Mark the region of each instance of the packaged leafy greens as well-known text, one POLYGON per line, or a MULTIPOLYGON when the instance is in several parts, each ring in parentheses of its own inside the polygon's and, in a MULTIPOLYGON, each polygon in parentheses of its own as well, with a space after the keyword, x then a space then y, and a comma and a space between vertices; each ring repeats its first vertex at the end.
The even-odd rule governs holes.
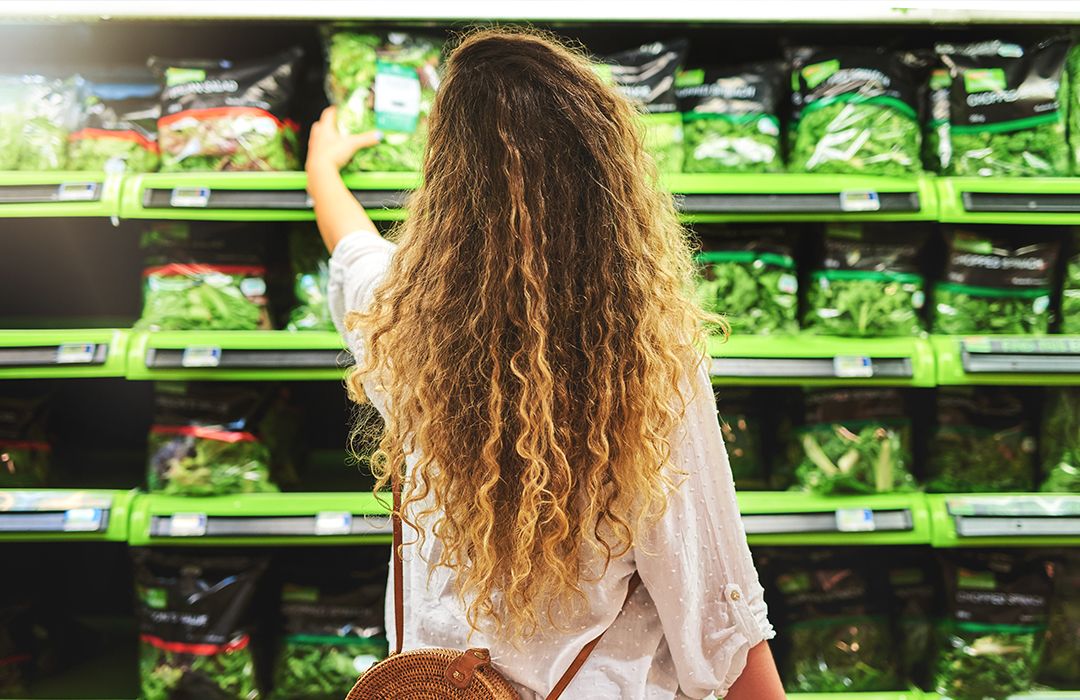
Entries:
POLYGON ((47 485, 50 469, 52 447, 46 435, 45 418, 45 400, 41 397, 1 396, 0 401, 0 488, 39 488, 47 485))
MULTIPOLYGON (((1063 284, 1060 313, 1060 332, 1067 334, 1080 334, 1080 233, 1074 233, 1072 240, 1071 254, 1066 264, 1063 284)), ((1076 111, 1080 111, 1079 106, 1076 111)))
POLYGON ((133 553, 140 638, 139 670, 143 700, 255 700, 259 698, 249 624, 251 602, 257 581, 266 567, 265 558, 227 554, 202 554, 135 549, 133 553))
POLYGON ((884 493, 913 490, 915 483, 910 471, 911 455, 910 424, 905 412, 903 395, 894 389, 837 389, 809 393, 805 400, 806 408, 805 425, 798 434, 803 452, 795 474, 797 483, 805 490, 824 495, 884 493))
POLYGON ((295 48, 265 60, 234 63, 228 60, 190 60, 172 61, 155 57, 150 59, 150 67, 164 80, 158 129, 162 171, 279 171, 296 169, 298 165, 297 125, 288 118, 302 52, 295 48))
POLYGON ((822 269, 812 272, 807 296, 808 304, 803 326, 808 333, 862 337, 909 336, 923 332, 921 312, 925 302, 924 279, 919 270, 920 251, 926 233, 896 224, 835 223, 827 225, 822 269))
POLYGON ((327 40, 328 64, 326 90, 330 102, 338 107, 338 126, 344 133, 359 133, 378 129, 384 137, 376 146, 359 151, 346 167, 346 171, 420 171, 427 138, 427 122, 440 80, 438 70, 440 65, 442 45, 440 40, 402 32, 360 33, 349 31, 332 31, 327 40))
POLYGON ((684 154, 683 171, 697 173, 746 172, 777 172, 783 169, 781 155, 779 111, 782 84, 781 67, 776 64, 762 63, 729 70, 714 68, 696 68, 679 73, 676 80, 676 95, 682 119, 684 154))
POLYGON ((278 491, 270 473, 270 455, 265 445, 252 431, 265 408, 267 396, 261 388, 238 384, 158 383, 155 388, 155 416, 148 440, 147 482, 150 491, 170 495, 205 496, 278 491))
POLYGON ((1026 47, 996 40, 969 44, 938 44, 935 50, 951 75, 949 117, 950 121, 951 159, 947 173, 960 176, 1062 176, 1070 173, 1066 131, 1066 112, 1062 105, 1067 92, 1064 72, 1068 42, 1061 39, 1051 39, 1026 47))
POLYGON ((946 68, 937 68, 931 71, 927 96, 928 114, 923 144, 924 148, 924 164, 928 170, 940 173, 948 172, 951 166, 952 144, 950 137, 950 100, 951 76, 946 68))
POLYGON ((1042 492, 1080 493, 1080 387, 1049 387, 1045 389, 1040 438, 1040 451, 1043 477, 1042 492))
POLYGON ((1052 237, 1020 227, 995 226, 990 228, 957 228, 947 233, 948 251, 944 279, 935 285, 933 332, 946 334, 1045 334, 1049 329, 1051 280, 1059 249, 1059 242, 1052 237))
POLYGON ((929 461, 927 469, 927 490, 934 492, 984 492, 1029 491, 1033 485, 1033 464, 1036 446, 1025 403, 1015 389, 1003 387, 949 387, 937 391, 937 425, 931 440, 929 461))
POLYGON ((765 450, 765 425, 770 412, 755 392, 726 389, 717 393, 717 403, 723 437, 736 487, 741 490, 765 490, 769 488, 765 450))
POLYGON ((296 304, 290 313, 287 325, 287 330, 335 330, 328 304, 329 263, 325 246, 314 226, 296 226, 289 234, 289 253, 293 276, 293 285, 296 304))
POLYGON ((1073 690, 1080 686, 1080 666, 1077 662, 1076 645, 1080 635, 1080 558, 1074 550, 1067 550, 1054 557, 1052 564, 1054 592, 1050 605, 1048 622, 1038 678, 1040 684, 1063 690, 1073 690))
POLYGON ((948 602, 948 617, 940 624, 938 654, 935 665, 933 690, 948 700, 1000 700, 1029 689, 1038 664, 1040 647, 1046 623, 1051 584, 1045 565, 1038 554, 1023 550, 1000 551, 986 550, 953 550, 942 558, 948 602))
POLYGON ((798 282, 791 243, 780 228, 744 228, 721 229, 699 227, 702 251, 697 256, 699 271, 696 293, 704 309, 725 316, 732 333, 760 335, 794 333, 799 329, 796 318, 798 282))
POLYGON ((927 552, 913 550, 887 554, 882 557, 888 580, 895 639, 894 644, 898 658, 899 674, 904 684, 925 687, 929 678, 929 665, 934 639, 934 623, 936 580, 937 572, 931 557, 927 552))
POLYGON ((90 82, 84 100, 82 124, 78 130, 71 134, 68 154, 70 170, 120 172, 150 172, 158 169, 160 156, 157 141, 157 120, 160 114, 159 85, 152 83, 90 82))
POLYGON ((83 81, 80 77, 59 78, 33 74, 13 75, 0 75, 0 170, 25 170, 48 171, 64 170, 67 166, 68 136, 78 125, 83 81))
POLYGON ((835 50, 799 47, 791 52, 793 121, 789 152, 790 170, 817 173, 841 173, 901 176, 917 173, 921 168, 921 135, 917 112, 917 83, 915 71, 920 62, 914 54, 870 49, 835 50))
POLYGON ((1068 134, 1071 157, 1072 171, 1074 175, 1080 175, 1080 42, 1073 45, 1069 52, 1066 65, 1068 100, 1065 101, 1068 120, 1068 134))
POLYGON ((597 69, 604 77, 608 76, 618 90, 629 100, 641 109, 645 132, 645 147, 653 156, 658 171, 666 174, 683 171, 683 125, 676 96, 676 78, 684 63, 690 43, 683 38, 669 41, 649 43, 636 48, 603 57, 597 69))

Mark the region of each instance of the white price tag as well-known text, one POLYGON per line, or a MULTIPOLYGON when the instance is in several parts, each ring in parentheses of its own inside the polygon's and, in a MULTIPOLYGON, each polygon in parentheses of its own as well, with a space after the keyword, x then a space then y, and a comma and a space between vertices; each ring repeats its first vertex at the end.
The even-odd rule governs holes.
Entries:
POLYGON ((836 356, 833 358, 834 372, 834 376, 838 378, 869 378, 873 377, 874 371, 872 359, 865 356, 836 356))
POLYGON ((175 513, 170 517, 169 526, 169 535, 175 537, 197 537, 205 535, 207 523, 207 516, 203 513, 175 513))
POLYGON ((95 353, 96 345, 92 343, 70 343, 60 345, 57 350, 56 364, 84 364, 93 362, 95 353))
POLYGON ((101 526, 103 517, 103 511, 95 508, 78 508, 65 511, 63 523, 62 527, 64 532, 94 532, 99 530, 101 526))
POLYGON ((170 197, 170 206, 177 208, 203 208, 207 207, 211 191, 209 187, 177 187, 172 190, 170 197))
POLYGON ((315 535, 322 536, 347 535, 351 534, 352 517, 351 513, 345 512, 321 512, 316 515, 315 524, 315 535))
POLYGON ((850 509, 838 509, 835 513, 837 530, 840 532, 868 532, 876 530, 873 512, 871 509, 852 508, 850 509))
POLYGON ((214 346, 192 346, 184 349, 181 358, 181 366, 185 368, 210 368, 219 366, 221 358, 221 348, 214 346))
POLYGON ((59 186, 58 193, 58 200, 63 202, 76 201, 95 201, 98 197, 98 192, 99 184, 94 182, 80 182, 76 183, 63 183, 59 186))
POLYGON ((845 212, 875 212, 880 210, 880 199, 878 193, 871 191, 844 191, 839 194, 841 210, 845 212))

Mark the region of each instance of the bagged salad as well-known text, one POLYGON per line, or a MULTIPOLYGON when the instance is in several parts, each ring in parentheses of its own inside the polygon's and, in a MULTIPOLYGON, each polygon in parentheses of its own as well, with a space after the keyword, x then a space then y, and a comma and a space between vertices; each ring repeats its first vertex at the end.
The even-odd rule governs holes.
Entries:
POLYGON ((256 584, 266 567, 266 561, 263 557, 135 549, 132 554, 134 560, 138 619, 140 633, 139 658, 141 697, 145 700, 257 700, 260 696, 257 687, 250 626, 251 604, 256 584))
POLYGON ((147 484, 150 491, 168 495, 205 496, 278 491, 271 477, 269 451, 253 430, 266 407, 267 397, 263 389, 244 384, 200 383, 162 383, 155 385, 155 413, 148 440, 147 484))
POLYGON ((921 168, 921 136, 917 108, 918 90, 917 71, 921 62, 914 54, 870 49, 842 49, 797 48, 790 53, 792 68, 792 131, 789 147, 789 166, 792 171, 836 174, 840 173, 902 176, 919 172, 921 168))
POLYGON ((944 280, 935 284, 933 332, 957 335, 983 333, 1006 334, 1044 334, 1049 330, 1051 282, 1060 244, 1054 237, 1041 235, 1030 228, 995 226, 988 228, 957 228, 947 233, 948 251, 944 280))
POLYGON ((753 228, 749 227, 721 229, 698 227, 702 250, 697 256, 699 275, 697 282, 697 296, 704 309, 725 316, 732 333, 761 335, 794 333, 799 329, 796 318, 798 284, 792 246, 782 229, 774 227, 753 228))
POLYGON ((302 52, 295 48, 264 60, 237 62, 226 60, 170 60, 154 57, 149 64, 164 84, 161 94, 161 115, 158 121, 162 171, 282 171, 295 169, 299 166, 297 125, 288 118, 302 52))
POLYGON ((1043 477, 1041 491, 1064 493, 1080 493, 1080 387, 1048 387, 1045 391, 1042 415, 1040 441, 1040 451, 1043 477))
POLYGON ((293 331, 304 330, 335 330, 328 303, 329 259, 326 249, 314 226, 298 225, 289 234, 289 255, 292 268, 294 293, 296 304, 290 313, 286 328, 293 331))
POLYGON ((924 688, 929 680, 929 665, 934 639, 934 621, 937 575, 936 567, 931 555, 920 550, 902 551, 898 553, 890 553, 882 558, 889 584, 889 592, 894 630, 894 645, 898 658, 899 676, 905 684, 924 688))
POLYGON ((338 109, 338 127, 345 133, 359 133, 379 129, 383 134, 382 142, 372 147, 359 151, 346 167, 345 171, 421 171, 427 137, 428 118, 440 81, 439 74, 442 46, 441 40, 403 32, 363 33, 342 30, 330 32, 327 41, 328 66, 326 84, 327 97, 338 109))
POLYGON ((808 306, 803 325, 807 333, 862 337, 908 336, 923 332, 921 312, 925 302, 924 279, 919 270, 920 251, 926 234, 901 225, 890 224, 832 223, 826 229, 823 268, 812 273, 807 297, 808 306))
POLYGON ((948 137, 951 142, 948 174, 961 176, 1065 176, 1070 172, 1066 131, 1066 113, 1063 107, 1067 90, 1064 73, 1068 42, 1061 39, 1050 39, 1028 47, 996 40, 969 44, 938 44, 935 50, 951 76, 948 137))
POLYGON ((690 42, 682 38, 669 41, 655 42, 603 57, 597 68, 602 77, 609 78, 616 88, 642 111, 645 147, 652 154, 658 173, 673 173, 683 171, 683 146, 684 138, 683 125, 676 96, 676 78, 685 61, 690 42))
POLYGON ((904 397, 899 391, 892 389, 858 389, 854 388, 810 392, 805 399, 806 409, 804 426, 799 432, 802 455, 795 474, 797 483, 802 489, 822 495, 883 493, 914 490, 915 482, 910 470, 911 456, 911 435, 910 422, 904 409, 904 397))
POLYGON ((720 424, 732 474, 737 490, 765 490, 769 488, 765 450, 765 426, 769 412, 757 393, 751 391, 726 389, 716 394, 720 424))
POLYGON ((933 690, 947 700, 1000 700, 1029 689, 1036 671, 1051 592, 1051 582, 1040 554, 1023 550, 959 550, 941 556, 948 604, 948 614, 939 627, 938 653, 935 664, 933 690))
POLYGON ((1068 135, 1071 157, 1072 174, 1080 176, 1080 43, 1075 43, 1069 51, 1066 63, 1066 70, 1068 99, 1065 103, 1068 120, 1068 135))
POLYGON ((699 68, 682 71, 676 78, 676 96, 682 119, 684 154, 683 171, 695 173, 749 172, 780 172, 783 168, 780 137, 779 109, 782 85, 782 67, 777 64, 761 63, 733 69, 699 68))
POLYGON ((71 134, 68 154, 70 170, 118 172, 150 172, 158 169, 160 158, 157 140, 157 120, 160 115, 160 86, 155 83, 141 82, 89 82, 84 100, 81 128, 71 134))
POLYGON ((1063 690, 1073 690, 1080 686, 1080 666, 1077 662, 1076 644, 1080 637, 1080 558, 1075 550, 1066 550, 1055 556, 1052 565, 1054 589, 1049 611, 1049 616, 1040 667, 1037 676, 1040 684, 1063 690))
POLYGON ((1080 334, 1080 233, 1074 233, 1072 237, 1071 255, 1067 261, 1065 268, 1060 311, 1060 332, 1067 334, 1080 334))
POLYGON ((31 74, 13 75, 0 75, 0 170, 25 170, 48 171, 65 170, 68 160, 67 154, 69 134, 76 129, 79 121, 84 81, 78 76, 62 78, 31 74))
POLYGON ((1032 489, 1036 443, 1025 402, 1015 389, 1003 387, 951 387, 939 389, 937 395, 937 426, 931 439, 926 488, 932 492, 988 492, 1027 491, 1032 489))
POLYGON ((2 396, 0 400, 0 488, 39 488, 47 485, 50 470, 52 446, 46 435, 45 416, 45 400, 39 397, 2 396))
POLYGON ((952 147, 950 136, 950 109, 951 75, 946 68, 936 68, 931 71, 927 94, 927 119, 923 139, 923 158, 925 169, 939 173, 947 173, 951 167, 952 147))

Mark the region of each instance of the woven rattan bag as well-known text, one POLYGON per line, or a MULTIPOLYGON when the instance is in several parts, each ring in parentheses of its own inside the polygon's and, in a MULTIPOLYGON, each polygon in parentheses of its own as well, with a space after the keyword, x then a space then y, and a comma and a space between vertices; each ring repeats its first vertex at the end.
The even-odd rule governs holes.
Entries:
MULTIPOLYGON (((425 648, 402 652, 404 626, 403 569, 401 556, 402 538, 400 482, 395 478, 392 485, 394 510, 392 515, 393 531, 394 599, 396 640, 395 649, 390 656, 363 673, 347 696, 345 700, 521 700, 516 691, 492 666, 488 649, 455 650, 439 648, 425 648)), ((583 648, 548 696, 546 700, 555 700, 560 697, 600 640, 603 633, 583 648)), ((628 584, 627 601, 641 582, 636 573, 628 584)))

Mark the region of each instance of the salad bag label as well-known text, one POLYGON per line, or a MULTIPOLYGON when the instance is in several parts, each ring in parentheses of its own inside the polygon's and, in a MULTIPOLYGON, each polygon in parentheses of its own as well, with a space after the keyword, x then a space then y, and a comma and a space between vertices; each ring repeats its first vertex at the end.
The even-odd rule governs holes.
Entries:
POLYGON ((172 61, 154 57, 149 64, 164 82, 161 97, 161 116, 158 122, 162 171, 204 170, 215 171, 279 171, 297 169, 298 163, 297 125, 287 117, 294 92, 301 50, 295 48, 265 60, 234 63, 228 60, 208 61, 172 61))
POLYGON ((1051 39, 1028 47, 996 40, 969 44, 938 44, 935 50, 950 73, 949 133, 951 157, 947 173, 963 176, 1064 176, 1070 172, 1063 101, 1067 86, 1064 72, 1069 43, 1062 39, 1051 39))
POLYGON ((1041 486, 1041 491, 1080 494, 1080 387, 1054 387, 1045 389, 1039 446, 1044 480, 1041 486))
POLYGON ((61 78, 33 74, 13 75, 0 75, 0 170, 24 170, 47 171, 65 170, 68 166, 68 135, 77 128, 80 116, 84 81, 80 76, 61 78))
POLYGON ((311 225, 297 225, 289 233, 289 255, 292 268, 295 305, 291 311, 286 328, 290 330, 311 330, 334 331, 335 327, 330 312, 328 300, 329 270, 329 257, 316 228, 311 225))
POLYGON ((88 84, 81 127, 70 135, 69 156, 69 167, 74 170, 117 172, 153 172, 159 167, 159 150, 157 142, 157 121, 160 115, 160 86, 152 83, 93 83, 88 84))
POLYGON ((792 170, 805 172, 871 174, 901 176, 917 173, 921 168, 921 136, 917 109, 918 99, 916 71, 922 64, 914 54, 868 49, 836 51, 814 48, 797 48, 789 53, 792 69, 792 129, 789 163, 792 170))
POLYGON ((0 488, 39 488, 47 485, 51 466, 52 447, 46 432, 46 403, 44 397, 0 396, 0 488))

